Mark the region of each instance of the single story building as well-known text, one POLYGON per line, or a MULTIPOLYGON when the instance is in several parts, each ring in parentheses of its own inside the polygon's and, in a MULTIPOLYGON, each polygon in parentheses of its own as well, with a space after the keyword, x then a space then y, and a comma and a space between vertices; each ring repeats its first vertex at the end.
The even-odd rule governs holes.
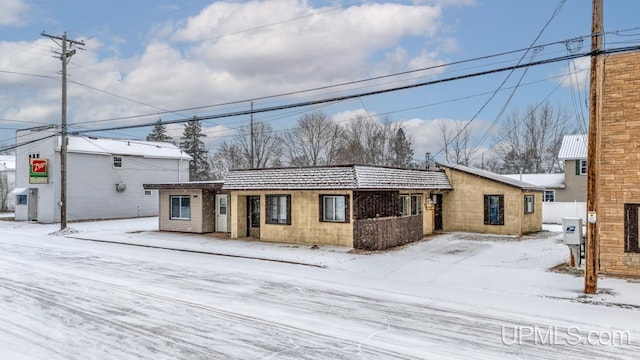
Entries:
POLYGON ((433 232, 436 223, 441 223, 431 201, 431 195, 448 192, 453 188, 442 170, 424 170, 355 165, 313 167, 240 170, 230 171, 224 182, 223 190, 230 192, 230 228, 231 238, 253 237, 263 241, 345 246, 360 249, 385 249, 419 240, 433 232))
POLYGON ((228 195, 221 192, 223 181, 202 181, 200 182, 189 182, 154 184, 143 184, 144 190, 155 190, 159 192, 158 198, 159 204, 159 231, 188 232, 193 233, 228 232, 230 219, 228 215, 229 206, 228 195))
POLYGON ((519 235, 542 230, 542 199, 544 188, 480 169, 460 165, 442 164, 436 165, 444 170, 454 190, 445 193, 442 198, 443 226, 443 231, 458 231, 506 235, 519 235))

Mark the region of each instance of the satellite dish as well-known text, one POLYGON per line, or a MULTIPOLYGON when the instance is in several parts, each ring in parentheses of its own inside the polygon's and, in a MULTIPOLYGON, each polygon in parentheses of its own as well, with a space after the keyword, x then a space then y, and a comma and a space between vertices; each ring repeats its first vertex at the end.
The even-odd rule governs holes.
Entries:
POLYGON ((114 185, 116 186, 116 190, 119 192, 124 192, 126 189, 126 185, 127 184, 121 183, 114 185))

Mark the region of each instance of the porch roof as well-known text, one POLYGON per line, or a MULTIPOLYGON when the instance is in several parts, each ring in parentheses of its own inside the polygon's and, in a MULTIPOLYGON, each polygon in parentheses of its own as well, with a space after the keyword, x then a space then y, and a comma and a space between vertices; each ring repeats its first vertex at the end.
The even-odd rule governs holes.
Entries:
POLYGON ((441 170, 424 170, 362 165, 343 165, 341 166, 330 166, 287 168, 240 170, 231 171, 225 179, 223 190, 325 190, 336 189, 359 190, 422 190, 426 189, 439 190, 448 190, 453 189, 446 175, 441 170))
POLYGON ((169 183, 147 184, 143 184, 143 188, 147 190, 166 189, 211 189, 219 191, 222 187, 224 181, 195 181, 191 182, 181 182, 169 183))

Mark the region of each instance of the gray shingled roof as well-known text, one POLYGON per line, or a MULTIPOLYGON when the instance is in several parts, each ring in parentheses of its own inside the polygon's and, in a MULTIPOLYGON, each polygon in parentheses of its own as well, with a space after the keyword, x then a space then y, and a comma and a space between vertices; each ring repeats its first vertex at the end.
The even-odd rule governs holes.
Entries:
POLYGON ((264 169, 230 171, 225 180, 223 190, 326 190, 333 189, 367 190, 438 189, 453 189, 443 171, 435 170, 427 170, 405 169, 358 165, 336 166, 264 169))
POLYGON ((495 181, 525 190, 536 191, 544 191, 544 188, 542 187, 517 180, 504 176, 488 171, 476 168, 470 167, 465 166, 457 164, 448 164, 438 163, 437 166, 444 167, 453 169, 484 178, 495 181))
POLYGON ((566 160, 587 159, 587 146, 588 140, 586 134, 579 134, 577 135, 567 135, 563 136, 561 147, 559 151, 558 158, 562 160, 566 160))

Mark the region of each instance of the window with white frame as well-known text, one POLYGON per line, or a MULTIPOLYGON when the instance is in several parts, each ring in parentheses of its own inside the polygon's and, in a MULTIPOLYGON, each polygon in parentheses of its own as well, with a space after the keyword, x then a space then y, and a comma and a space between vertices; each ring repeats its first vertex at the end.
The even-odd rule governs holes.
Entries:
POLYGON ((410 213, 410 204, 409 195, 405 194, 401 195, 399 195, 399 215, 402 216, 408 216, 410 213))
POLYGON ((525 214, 529 214, 534 212, 534 195, 525 195, 524 198, 524 210, 525 214))
POLYGON ((116 168, 122 168, 123 164, 123 160, 121 156, 113 156, 113 167, 116 168))
POLYGON ((349 206, 348 200, 348 196, 344 195, 321 195, 321 221, 328 222, 349 222, 348 208, 349 206))
POLYGON ((143 195, 146 196, 152 196, 152 190, 144 190, 144 191, 143 195))
POLYGON ((267 216, 266 220, 268 224, 291 225, 291 216, 290 205, 291 199, 290 195, 266 195, 267 205, 267 216))
POLYGON ((576 161, 575 159, 576 169, 576 175, 587 175, 587 160, 585 159, 577 159, 576 161))
POLYGON ((27 205, 27 195, 17 195, 16 198, 16 204, 19 205, 27 205))
POLYGON ((422 194, 412 194, 411 197, 411 215, 417 215, 422 214, 422 194))
POLYGON ((190 220, 190 196, 170 196, 171 209, 170 210, 170 218, 173 220, 190 220))
POLYGON ((555 190, 545 190, 544 193, 543 201, 546 202, 555 202, 555 190))

